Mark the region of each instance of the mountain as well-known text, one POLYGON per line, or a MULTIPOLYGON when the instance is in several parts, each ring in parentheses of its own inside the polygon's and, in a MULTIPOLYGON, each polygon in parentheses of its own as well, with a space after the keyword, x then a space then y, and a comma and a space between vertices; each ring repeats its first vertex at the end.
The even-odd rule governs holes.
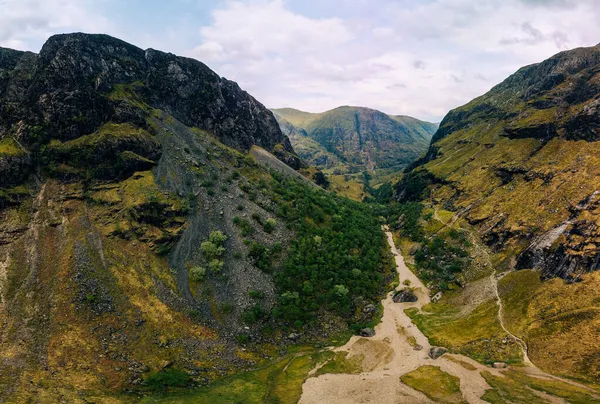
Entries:
POLYGON ((419 157, 427 149, 431 137, 437 128, 436 125, 405 116, 389 116, 381 112, 367 108, 343 106, 323 113, 313 114, 288 108, 273 110, 283 129, 302 158, 322 169, 335 167, 338 171, 352 173, 368 170, 389 168, 407 165, 419 157))
MULTIPOLYGON (((527 343, 529 356, 534 363, 548 371, 597 383, 600 379, 600 345, 596 337, 600 321, 597 293, 600 283, 598 264, 600 260, 600 170, 600 46, 564 51, 541 63, 522 68, 484 95, 450 112, 442 121, 425 158, 415 163, 395 189, 399 201, 421 201, 436 218, 439 211, 455 219, 444 222, 447 227, 455 224, 474 236, 471 240, 479 246, 478 255, 490 256, 479 263, 480 274, 447 275, 467 291, 477 279, 487 282, 485 275, 493 275, 491 268, 503 273, 498 285, 506 322, 511 331, 527 343)), ((431 246, 414 256, 417 262, 432 253, 431 246)), ((443 229, 436 237, 444 236, 443 229)))
POLYGON ((272 113, 235 83, 220 77, 200 62, 151 49, 144 50, 107 35, 75 34, 51 36, 38 54, 0 48, 0 402, 98 402, 132 400, 125 392, 144 394, 154 389, 204 384, 282 356, 290 344, 323 344, 371 321, 391 273, 385 239, 379 223, 367 208, 324 191, 294 171, 303 165, 272 113))

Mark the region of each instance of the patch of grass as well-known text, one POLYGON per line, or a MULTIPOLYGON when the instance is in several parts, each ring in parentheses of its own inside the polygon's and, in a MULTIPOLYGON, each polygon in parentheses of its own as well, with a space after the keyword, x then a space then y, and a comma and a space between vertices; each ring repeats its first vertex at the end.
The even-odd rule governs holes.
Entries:
POLYGON ((190 382, 190 377, 185 371, 178 369, 174 369, 168 368, 152 374, 146 378, 145 383, 148 388, 155 391, 162 390, 167 390, 170 388, 178 388, 187 386, 190 382))
POLYGON ((203 387, 191 392, 182 393, 171 395, 156 395, 144 398, 141 403, 200 403, 223 404, 237 403, 252 404, 275 403, 290 404, 295 403, 300 399, 302 385, 308 376, 309 372, 319 363, 331 355, 330 352, 301 352, 291 353, 285 357, 254 371, 239 374, 219 381, 207 387, 203 387))
POLYGON ((465 361, 459 359, 451 355, 446 355, 445 358, 460 365, 464 368, 468 370, 473 371, 477 370, 477 368, 471 364, 465 361))
POLYGON ((437 366, 423 366, 407 374, 400 377, 401 381, 416 390, 421 392, 434 401, 442 403, 466 403, 462 395, 460 388, 460 379, 443 371, 437 366))
POLYGON ((464 354, 482 363, 489 364, 497 361, 514 364, 522 362, 521 349, 516 343, 510 343, 503 344, 502 340, 507 336, 497 320, 497 306, 495 301, 490 300, 480 305, 467 315, 461 315, 458 309, 444 303, 429 304, 423 307, 423 313, 414 308, 407 309, 406 312, 425 335, 429 337, 431 344, 448 347, 452 352, 464 354))
POLYGON ((362 370, 362 365, 363 357, 359 355, 360 356, 355 356, 349 359, 347 358, 348 354, 347 352, 336 352, 332 358, 316 372, 315 376, 326 374, 359 374, 362 370))
POLYGON ((7 137, 0 139, 0 157, 5 156, 19 156, 24 154, 24 151, 20 148, 16 142, 11 136, 7 136, 7 137))
POLYGON ((486 391, 481 398, 485 401, 495 404, 526 403, 531 404, 549 404, 549 401, 546 400, 537 395, 526 386, 510 378, 499 376, 495 376, 488 372, 485 371, 480 373, 492 388, 492 389, 486 391))
POLYGON ((600 403, 600 400, 594 397, 589 390, 584 388, 557 380, 540 379, 515 371, 508 371, 503 373, 516 382, 522 383, 533 389, 544 392, 551 395, 565 399, 569 404, 596 404, 600 403))
POLYGON ((597 291, 600 286, 600 273, 585 274, 580 278, 581 282, 570 284, 558 278, 541 282, 538 273, 534 271, 523 270, 510 273, 499 282, 499 289, 504 305, 504 314, 509 328, 528 343, 530 359, 547 372, 596 383, 600 382, 600 349, 597 336, 600 328, 600 311, 597 291))

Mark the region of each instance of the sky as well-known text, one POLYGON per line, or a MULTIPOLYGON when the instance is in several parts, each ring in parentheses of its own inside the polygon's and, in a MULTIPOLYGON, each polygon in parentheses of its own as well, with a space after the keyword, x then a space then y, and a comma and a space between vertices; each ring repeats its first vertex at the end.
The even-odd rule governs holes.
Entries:
POLYGON ((113 35, 143 48, 154 48, 198 59, 226 78, 233 80, 268 107, 291 107, 312 112, 321 112, 342 105, 366 106, 391 114, 403 114, 438 123, 447 112, 484 93, 522 66, 539 62, 561 51, 582 46, 592 46, 600 43, 600 0, 234 0, 93 0, 0 0, 0 46, 38 52, 47 38, 52 34, 78 31, 113 35))

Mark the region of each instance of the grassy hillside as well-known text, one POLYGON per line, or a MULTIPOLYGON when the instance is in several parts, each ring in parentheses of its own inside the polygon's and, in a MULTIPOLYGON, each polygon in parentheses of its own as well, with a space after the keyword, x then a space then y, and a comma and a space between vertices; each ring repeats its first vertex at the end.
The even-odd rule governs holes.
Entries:
MULTIPOLYGON (((33 96, 23 97, 24 91, 0 94, 5 113, 0 120, 0 402, 109 402, 125 392, 145 393, 201 385, 281 359, 287 348, 299 344, 321 345, 351 335, 354 329, 373 321, 374 311, 364 312, 364 306, 378 303, 392 274, 383 231, 371 208, 330 194, 294 172, 293 151, 270 113, 233 83, 222 81, 201 63, 153 51, 146 52, 108 36, 75 34, 53 38, 44 47, 42 56, 22 54, 37 67, 24 84, 33 96), (219 109, 225 96, 245 100, 236 111, 219 109), (187 89, 182 93, 205 97, 203 104, 187 98, 171 100, 177 86, 187 89), (55 115, 41 114, 49 92, 54 92, 55 115), (196 114, 213 114, 211 122, 193 124, 196 114), (152 69, 152 75, 135 80, 137 67, 152 69), (96 81, 87 77, 110 65, 96 81), (188 87, 208 85, 200 95, 188 87), (182 82, 174 72, 186 71, 187 78, 182 82), (63 73, 82 80, 62 80, 63 73), (91 91, 90 83, 102 84, 91 91)), ((11 87, 19 86, 23 78, 1 59, 0 64, 11 87)))
POLYGON ((531 359, 543 369, 598 383, 600 343, 591 340, 592 331, 600 319, 594 288, 598 287, 596 272, 600 251, 598 227, 599 144, 600 134, 600 46, 563 52, 539 64, 524 67, 486 94, 451 112, 442 121, 426 157, 398 184, 396 191, 399 201, 422 200, 426 206, 449 209, 475 232, 471 242, 489 255, 489 264, 499 271, 532 269, 537 272, 512 273, 501 280, 499 291, 506 303, 509 328, 527 342, 531 359))
POLYGON ((383 182, 422 155, 428 147, 431 138, 438 125, 403 116, 389 116, 378 111, 359 107, 340 107, 317 115, 288 108, 273 110, 283 131, 290 139, 298 155, 310 164, 319 168, 328 175, 334 191, 354 199, 360 200, 369 194, 368 190, 363 189, 363 185, 373 186, 383 182), (364 170, 368 172, 372 180, 371 184, 365 183, 363 175, 364 170))

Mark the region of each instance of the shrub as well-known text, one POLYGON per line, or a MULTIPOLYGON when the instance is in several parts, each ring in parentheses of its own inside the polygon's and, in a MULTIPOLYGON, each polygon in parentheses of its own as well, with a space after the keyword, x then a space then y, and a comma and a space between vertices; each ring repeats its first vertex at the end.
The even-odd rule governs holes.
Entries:
POLYGON ((233 220, 234 224, 235 224, 241 229, 241 233, 242 237, 245 237, 254 233, 254 230, 252 226, 248 220, 244 218, 235 217, 233 220))
POLYGON ((210 241, 205 241, 201 243, 201 250, 207 259, 211 260, 217 258, 221 257, 224 254, 225 250, 223 247, 218 246, 212 242, 210 241))
POLYGON ((218 246, 222 247, 227 239, 227 236, 220 231, 221 230, 217 230, 212 232, 211 232, 209 236, 209 241, 213 243, 218 246))
POLYGON ((218 273, 222 271, 223 267, 223 261, 216 259, 214 259, 210 261, 209 265, 209 269, 214 273, 218 273))
POLYGON ((349 289, 343 285, 335 285, 333 289, 334 293, 338 296, 345 296, 349 293, 349 289))
POLYGON ((250 340, 250 338, 248 334, 240 334, 238 335, 237 335, 236 339, 239 344, 245 344, 249 342, 250 340))
POLYGON ((242 320, 247 324, 253 324, 262 319, 265 318, 266 314, 257 304, 250 309, 245 311, 242 315, 242 320))
POLYGON ((254 290, 250 290, 252 291, 249 291, 249 297, 257 299, 263 299, 265 296, 263 292, 254 290))
POLYGON ((157 391, 158 390, 166 390, 172 387, 184 387, 189 384, 190 380, 190 376, 184 371, 179 369, 174 369, 168 368, 152 374, 145 380, 145 384, 147 385, 149 389, 157 391))
POLYGON ((264 231, 268 233, 272 233, 275 228, 276 224, 276 220, 272 218, 270 218, 266 220, 263 226, 264 231))
POLYGON ((190 278, 194 281, 199 282, 203 280, 206 274, 206 269, 202 267, 198 266, 197 266, 190 269, 189 274, 190 278))
POLYGON ((259 213, 255 212, 253 213, 252 213, 251 217, 260 224, 262 224, 262 219, 259 213))
POLYGON ((248 257, 253 264, 258 268, 268 273, 271 269, 271 258, 267 247, 259 243, 254 242, 250 247, 248 257))

